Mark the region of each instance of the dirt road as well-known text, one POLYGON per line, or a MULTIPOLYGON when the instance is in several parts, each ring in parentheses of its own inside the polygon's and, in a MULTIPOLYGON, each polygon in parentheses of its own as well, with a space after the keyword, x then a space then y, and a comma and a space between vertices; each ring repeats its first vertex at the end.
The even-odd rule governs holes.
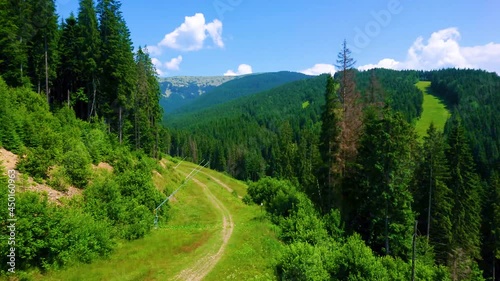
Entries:
MULTIPOLYGON (((227 209, 210 190, 205 184, 194 178, 193 177, 193 182, 200 186, 210 201, 221 214, 222 218, 222 227, 220 237, 220 245, 217 250, 208 253, 189 267, 180 272, 175 278, 175 280, 192 280, 194 281, 201 280, 213 269, 224 253, 226 247, 233 231, 234 225, 230 212, 227 209)), ((218 180, 216 181, 220 184, 218 180)))

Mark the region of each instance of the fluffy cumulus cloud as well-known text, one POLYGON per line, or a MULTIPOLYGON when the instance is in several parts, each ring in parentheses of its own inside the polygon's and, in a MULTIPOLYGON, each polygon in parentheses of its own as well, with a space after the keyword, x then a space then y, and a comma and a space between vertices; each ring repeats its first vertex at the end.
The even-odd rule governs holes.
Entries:
POLYGON ((167 70, 176 71, 180 69, 180 65, 183 59, 184 58, 180 55, 176 57, 175 57, 168 61, 164 63, 163 63, 158 59, 154 57, 151 60, 155 67, 159 76, 164 76, 167 74, 167 70))
POLYGON ((406 60, 399 61, 389 58, 382 59, 376 64, 370 64, 361 66, 357 69, 364 70, 380 67, 380 68, 401 69, 423 69, 423 70, 444 68, 448 67, 467 68, 479 68, 500 73, 500 43, 489 43, 485 45, 481 45, 469 47, 459 46, 460 34, 457 28, 447 28, 433 33, 426 41, 422 36, 416 39, 408 51, 406 60))
POLYGON ((246 64, 241 64, 238 66, 238 70, 235 72, 232 70, 228 70, 225 74, 224 72, 224 76, 233 76, 249 74, 253 73, 252 67, 250 65, 246 64))
POLYGON ((335 71, 335 69, 334 65, 328 64, 316 64, 312 67, 301 71, 300 72, 307 75, 318 75, 326 73, 331 73, 329 74, 334 75, 335 71))
POLYGON ((390 59, 386 58, 381 60, 376 64, 369 64, 358 67, 359 70, 366 70, 376 68, 399 69, 398 68, 398 67, 400 64, 400 62, 393 60, 395 59, 390 59))
POLYGON ((157 72, 159 76, 164 76, 165 74, 165 72, 161 69, 163 69, 163 65, 160 60, 154 57, 150 59, 151 60, 156 69, 157 72))
POLYGON ((153 45, 151 46, 146 46, 146 48, 145 48, 149 54, 153 56, 157 56, 161 54, 161 48, 157 46, 153 45))
POLYGON ((179 70, 180 63, 181 63, 183 59, 181 55, 180 55, 176 57, 171 59, 171 60, 165 63, 165 67, 169 70, 179 70))
POLYGON ((158 43, 158 48, 164 47, 184 51, 196 51, 203 48, 207 39, 211 38, 215 46, 222 48, 224 47, 224 43, 222 39, 222 28, 223 30, 222 22, 216 19, 210 23, 206 23, 205 16, 201 13, 197 13, 193 16, 186 16, 183 23, 173 31, 165 35, 162 41, 158 43))

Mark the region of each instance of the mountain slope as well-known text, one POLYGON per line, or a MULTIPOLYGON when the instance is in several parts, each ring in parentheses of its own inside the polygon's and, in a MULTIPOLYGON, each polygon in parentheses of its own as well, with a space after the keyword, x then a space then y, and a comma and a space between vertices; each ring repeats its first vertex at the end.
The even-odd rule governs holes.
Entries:
MULTIPOLYGON (((243 97, 204 109, 170 116, 166 121, 172 131, 172 144, 170 152, 172 155, 187 156, 193 159, 211 159, 211 168, 218 170, 223 170, 240 179, 257 179, 263 176, 276 176, 281 164, 304 171, 311 168, 301 167, 298 159, 283 158, 277 159, 283 150, 303 151, 303 157, 311 157, 317 154, 316 150, 320 127, 321 108, 324 103, 324 96, 326 84, 326 74, 285 84, 266 91, 243 97), (283 143, 293 143, 295 147, 288 147, 283 143), (288 160, 295 163, 286 163, 288 160)), ((422 104, 422 92, 415 87, 419 74, 415 71, 391 71, 378 69, 373 72, 379 79, 379 83, 385 94, 385 100, 396 110, 402 112, 406 119, 410 121, 420 115, 422 104)), ((358 89, 364 96, 370 84, 371 72, 359 72, 357 75, 358 89)), ((300 171, 294 171, 298 176, 300 171)), ((291 168, 286 168, 291 173, 291 168)))
POLYGON ((187 105, 180 108, 173 113, 176 114, 183 114, 197 111, 205 109, 215 105, 220 104, 246 96, 261 92, 267 90, 295 81, 305 79, 311 77, 304 74, 293 72, 281 71, 283 72, 266 73, 249 75, 226 82, 206 93, 187 105))
POLYGON ((210 76, 206 77, 194 76, 177 76, 173 77, 163 78, 159 80, 161 95, 160 104, 166 114, 173 112, 179 108, 192 102, 204 94, 214 89, 219 85, 237 78, 233 76, 210 76))
MULTIPOLYGON (((500 121, 500 80, 500 76, 496 73, 491 73, 481 70, 444 69, 439 71, 433 71, 425 73, 425 79, 431 81, 430 93, 444 100, 448 107, 453 110, 451 119, 460 117, 467 132, 468 138, 471 144, 475 159, 478 164, 478 170, 484 175, 488 175, 490 168, 500 166, 500 121)), ((444 131, 449 131, 448 123, 444 131)))

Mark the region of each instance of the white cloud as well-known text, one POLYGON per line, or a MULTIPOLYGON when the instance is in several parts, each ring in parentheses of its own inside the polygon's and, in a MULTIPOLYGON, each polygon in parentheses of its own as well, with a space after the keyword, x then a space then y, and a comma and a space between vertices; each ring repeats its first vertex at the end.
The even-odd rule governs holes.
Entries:
POLYGON ((159 76, 164 76, 165 74, 166 73, 162 71, 163 66, 161 62, 161 61, 154 57, 150 59, 152 60, 151 61, 155 67, 157 72, 159 76))
POLYGON ((246 64, 240 64, 238 67, 237 73, 232 70, 228 70, 225 74, 224 72, 224 76, 233 76, 249 74, 253 73, 252 67, 250 65, 246 64))
POLYGON ((156 56, 161 55, 162 51, 160 47, 156 46, 146 46, 146 49, 149 54, 153 56, 156 56))
POLYGON ((171 70, 175 71, 180 69, 180 65, 183 59, 184 58, 180 55, 178 56, 173 58, 169 61, 163 63, 158 59, 154 57, 151 60, 156 69, 157 72, 159 76, 165 76, 168 74, 166 70, 171 70))
POLYGON ((318 75, 326 73, 330 73, 332 76, 336 72, 335 67, 334 65, 328 64, 316 64, 312 67, 301 71, 300 72, 307 75, 318 75))
POLYGON ((165 63, 165 67, 170 70, 179 70, 180 63, 181 63, 183 59, 181 55, 180 55, 177 57, 173 58, 169 61, 165 63))
POLYGON ((185 51, 194 51, 202 49, 204 47, 205 41, 208 37, 212 38, 215 45, 220 48, 224 47, 224 43, 222 39, 222 22, 216 19, 209 23, 205 23, 205 16, 201 13, 197 13, 193 16, 186 16, 183 23, 173 31, 165 35, 162 41, 158 43, 158 47, 165 47, 185 51))
POLYGON ((222 24, 223 23, 216 19, 212 22, 207 24, 205 27, 209 35, 212 39, 214 44, 219 47, 222 48, 224 47, 224 43, 222 39, 222 24))
POLYGON ((395 59, 390 59, 386 58, 381 60, 376 64, 369 64, 358 67, 359 70, 366 70, 376 68, 399 69, 398 68, 400 62, 393 60, 395 59))
POLYGON ((364 70, 378 67, 394 69, 421 69, 426 70, 450 67, 463 68, 479 68, 500 73, 500 44, 494 43, 469 47, 463 47, 459 45, 460 34, 457 28, 452 27, 434 32, 425 43, 423 37, 418 37, 409 49, 406 60, 401 62, 390 58, 381 59, 377 64, 370 64, 361 66, 357 69, 364 70))

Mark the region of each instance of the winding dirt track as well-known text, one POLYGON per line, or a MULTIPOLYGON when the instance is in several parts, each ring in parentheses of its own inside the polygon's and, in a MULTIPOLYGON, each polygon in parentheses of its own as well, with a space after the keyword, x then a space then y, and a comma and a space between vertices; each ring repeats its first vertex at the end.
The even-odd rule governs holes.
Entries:
MULTIPOLYGON (((193 182, 200 186, 214 207, 219 210, 222 216, 222 227, 220 241, 220 246, 216 252, 214 251, 208 253, 188 268, 180 272, 175 278, 175 280, 191 280, 196 281, 201 280, 213 269, 224 253, 226 247, 234 229, 234 224, 230 213, 224 205, 213 194, 205 184, 194 178, 193 177, 193 182)), ((218 180, 215 181, 220 184, 218 180)))
MULTIPOLYGON (((228 186, 228 185, 224 183, 220 180, 204 172, 200 172, 200 173, 205 175, 209 177, 218 184, 223 187, 228 191, 231 193, 233 192, 233 189, 228 186)), ((238 194, 238 198, 242 199, 243 197, 239 195, 238 194)))

